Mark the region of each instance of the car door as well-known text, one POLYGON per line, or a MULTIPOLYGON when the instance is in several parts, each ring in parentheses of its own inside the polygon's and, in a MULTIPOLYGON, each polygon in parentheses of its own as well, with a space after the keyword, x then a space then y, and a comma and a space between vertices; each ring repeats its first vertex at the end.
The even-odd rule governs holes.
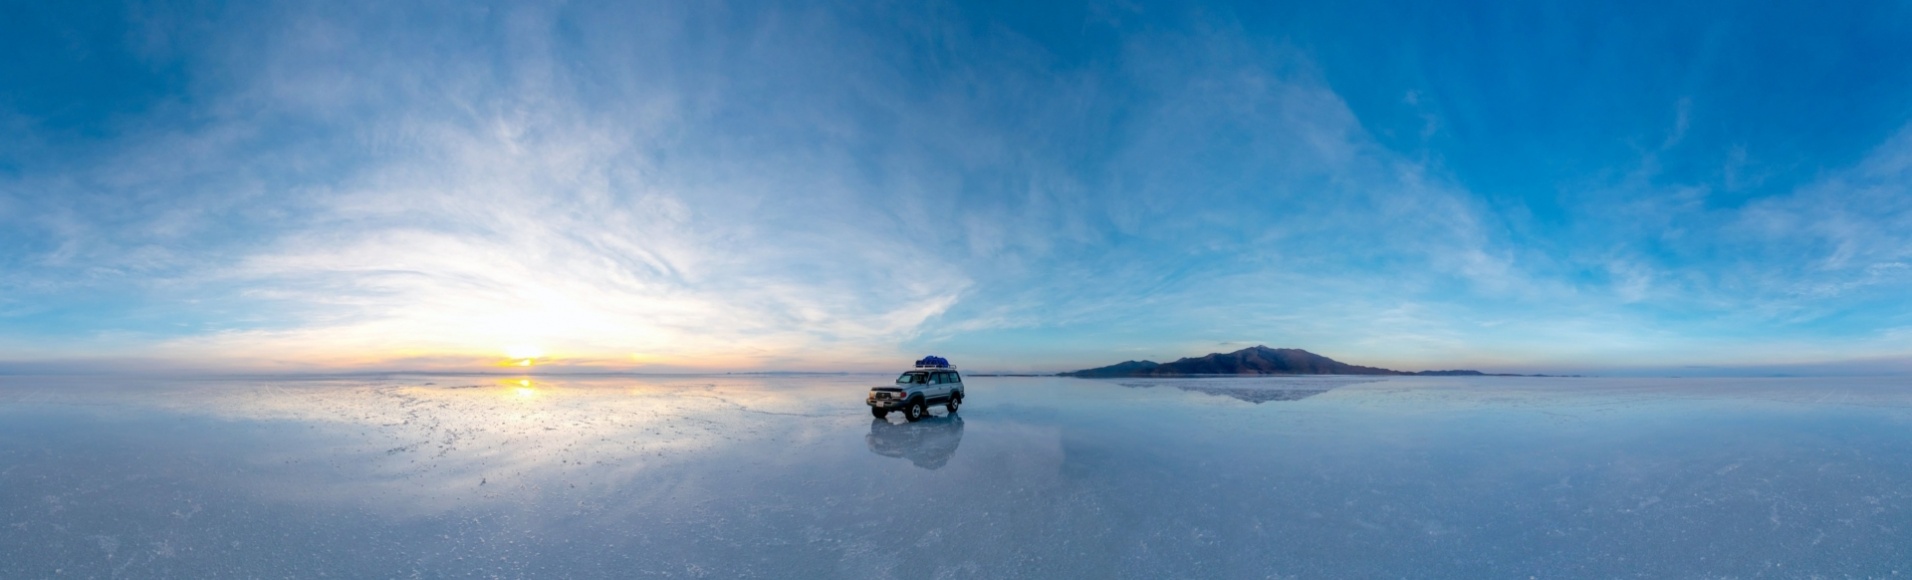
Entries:
POLYGON ((946 388, 946 372, 937 371, 930 373, 929 384, 926 385, 925 394, 927 398, 934 399, 944 396, 947 393, 946 388))

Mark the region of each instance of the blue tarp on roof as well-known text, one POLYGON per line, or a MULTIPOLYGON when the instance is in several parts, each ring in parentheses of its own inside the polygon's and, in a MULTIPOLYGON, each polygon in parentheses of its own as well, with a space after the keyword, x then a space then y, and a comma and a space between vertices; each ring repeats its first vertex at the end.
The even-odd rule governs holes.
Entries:
POLYGON ((916 367, 923 368, 947 368, 951 365, 948 360, 942 357, 930 355, 916 362, 916 367))

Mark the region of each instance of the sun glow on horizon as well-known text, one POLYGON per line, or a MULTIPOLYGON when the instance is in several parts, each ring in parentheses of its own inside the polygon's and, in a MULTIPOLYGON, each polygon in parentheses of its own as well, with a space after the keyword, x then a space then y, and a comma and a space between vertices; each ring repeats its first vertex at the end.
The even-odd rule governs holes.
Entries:
POLYGON ((498 364, 502 366, 532 367, 536 363, 537 359, 545 357, 545 352, 539 347, 528 345, 516 345, 505 348, 506 359, 498 364))

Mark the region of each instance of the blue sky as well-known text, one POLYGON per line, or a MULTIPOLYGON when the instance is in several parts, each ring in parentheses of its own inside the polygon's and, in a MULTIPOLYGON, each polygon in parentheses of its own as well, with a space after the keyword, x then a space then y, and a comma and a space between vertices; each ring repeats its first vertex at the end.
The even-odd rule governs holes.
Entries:
POLYGON ((1754 3, 994 3, 255 3, 12 3, 0 42, 0 366, 9 369, 481 369, 531 357, 537 365, 650 370, 883 369, 932 351, 977 369, 1064 370, 1134 358, 1169 359, 1260 344, 1300 347, 1363 365, 1528 372, 1912 372, 1912 35, 1912 5, 1765 6, 1754 3))

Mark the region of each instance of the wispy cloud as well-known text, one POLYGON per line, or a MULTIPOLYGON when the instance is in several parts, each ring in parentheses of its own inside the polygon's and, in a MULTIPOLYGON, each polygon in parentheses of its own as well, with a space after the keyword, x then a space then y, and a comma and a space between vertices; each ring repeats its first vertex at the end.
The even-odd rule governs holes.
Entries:
MULTIPOLYGON (((133 51, 187 79, 148 107, 113 121, 107 136, 72 135, 18 111, 0 117, 37 147, 5 149, 11 172, 0 174, 0 221, 11 228, 0 291, 0 340, 14 359, 157 358, 241 367, 470 368, 500 362, 508 348, 534 345, 559 364, 627 368, 869 368, 932 349, 996 367, 1044 369, 1101 362, 1111 350, 1171 358, 1227 342, 1299 345, 1364 363, 1404 366, 1581 364, 1605 358, 1723 361, 1750 345, 1801 353, 1778 329, 1821 327, 1813 356, 1852 346, 1883 356, 1881 329, 1824 326, 1841 309, 1907 283, 1907 137, 1793 192, 1736 205, 1714 203, 1712 185, 1670 179, 1662 161, 1695 144, 1696 100, 1681 100, 1658 148, 1588 184, 1567 225, 1539 224, 1519 205, 1473 191, 1435 154, 1389 150, 1329 81, 1314 53, 1219 18, 1190 17, 1190 27, 1154 27, 1154 13, 1104 9, 1089 25, 1120 39, 1081 57, 1007 26, 966 26, 964 9, 817 5, 738 10, 716 5, 571 3, 504 7, 318 4, 242 5, 220 13, 139 13, 133 51)), ((1424 147, 1444 124, 1427 96, 1409 92, 1424 147)), ((1727 177, 1758 173, 1741 148, 1727 177)))

